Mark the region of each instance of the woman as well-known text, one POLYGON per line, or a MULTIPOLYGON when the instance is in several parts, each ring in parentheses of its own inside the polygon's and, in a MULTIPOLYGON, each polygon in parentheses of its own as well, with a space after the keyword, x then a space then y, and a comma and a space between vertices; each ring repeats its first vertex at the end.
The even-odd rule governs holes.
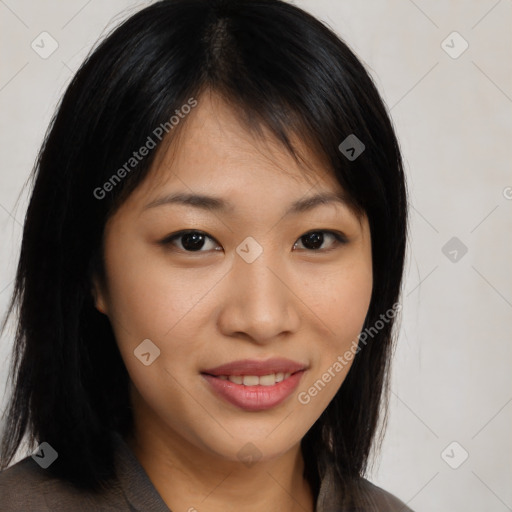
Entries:
POLYGON ((107 37, 86 60, 69 86, 50 127, 36 165, 34 187, 25 222, 20 259, 10 313, 20 306, 13 364, 14 387, 2 447, 1 500, 5 510, 189 510, 300 511, 409 510, 403 502, 363 478, 380 423, 379 409, 386 400, 388 370, 404 260, 406 225, 406 193, 399 147, 386 110, 367 72, 346 45, 319 21, 293 5, 277 0, 163 0, 134 15, 107 37), (26 433, 34 449, 33 455, 6 469, 26 433))

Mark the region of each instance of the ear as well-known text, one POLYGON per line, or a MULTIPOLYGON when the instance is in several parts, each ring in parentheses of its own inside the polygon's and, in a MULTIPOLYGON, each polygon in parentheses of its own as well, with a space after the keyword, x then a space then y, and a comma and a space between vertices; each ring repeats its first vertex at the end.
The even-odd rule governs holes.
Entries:
POLYGON ((92 284, 91 291, 96 309, 100 312, 108 316, 108 312, 106 296, 104 289, 104 287, 100 282, 99 278, 95 275, 92 279, 92 284))

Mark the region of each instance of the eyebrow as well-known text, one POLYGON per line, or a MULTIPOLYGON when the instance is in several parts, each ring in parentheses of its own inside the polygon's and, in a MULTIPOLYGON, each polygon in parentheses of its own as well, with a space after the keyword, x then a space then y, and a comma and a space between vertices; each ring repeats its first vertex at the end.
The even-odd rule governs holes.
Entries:
MULTIPOLYGON (((144 210, 166 205, 178 204, 190 206, 208 211, 213 211, 226 213, 234 211, 234 206, 229 200, 214 196, 200 194, 184 193, 173 193, 154 200, 144 206, 144 210)), ((297 200, 293 202, 284 214, 286 216, 305 212, 313 209, 321 205, 332 204, 340 204, 351 209, 350 203, 342 193, 324 192, 318 194, 297 200)))

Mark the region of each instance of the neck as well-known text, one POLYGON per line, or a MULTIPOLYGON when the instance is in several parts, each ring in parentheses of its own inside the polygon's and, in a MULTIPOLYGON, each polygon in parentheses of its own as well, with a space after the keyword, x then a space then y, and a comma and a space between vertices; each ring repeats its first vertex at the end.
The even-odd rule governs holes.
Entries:
POLYGON ((278 510, 284 512, 314 512, 314 501, 309 484, 303 476, 304 464, 300 445, 295 446, 287 452, 270 460, 258 461, 250 465, 238 461, 226 460, 218 455, 202 449, 168 428, 154 421, 148 410, 144 414, 135 416, 134 435, 126 440, 163 500, 171 510, 194 512, 205 510, 212 512, 223 512, 228 509, 249 512, 265 510, 278 510))

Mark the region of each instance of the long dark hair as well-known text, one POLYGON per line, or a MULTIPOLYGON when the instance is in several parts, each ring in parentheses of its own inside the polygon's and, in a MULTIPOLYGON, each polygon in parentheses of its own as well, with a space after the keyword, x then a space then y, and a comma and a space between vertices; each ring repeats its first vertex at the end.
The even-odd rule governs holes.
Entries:
MULTIPOLYGON (((399 300, 406 242, 406 188, 399 146, 385 107, 367 71, 346 44, 318 20, 294 5, 278 0, 162 0, 128 18, 93 50, 69 85, 48 130, 33 172, 34 186, 26 217, 14 291, 6 318, 19 311, 11 373, 14 385, 1 446, 1 468, 7 467, 26 434, 31 443, 48 441, 60 455, 48 472, 93 491, 113 477, 113 447, 110 432, 129 433, 133 425, 128 392, 129 377, 120 356, 108 318, 95 310, 91 290, 92 275, 102 275, 102 234, 107 219, 146 176, 157 151, 152 151, 114 183, 111 179, 160 126, 171 134, 169 121, 177 109, 210 89, 234 107, 247 127, 257 135, 265 126, 296 159, 300 159, 294 136, 321 155, 357 209, 368 216, 371 232, 374 282, 371 301, 364 328, 371 327, 399 300), (364 143, 364 150, 357 158, 341 144, 349 135, 364 143)), ((338 393, 302 440, 307 476, 315 492, 328 465, 342 482, 355 481, 365 473, 387 401, 389 365, 393 342, 393 319, 388 320, 355 356, 353 365, 338 393)), ((186 117, 172 131, 178 133, 186 117)), ((159 148, 161 139, 152 137, 159 148)))

